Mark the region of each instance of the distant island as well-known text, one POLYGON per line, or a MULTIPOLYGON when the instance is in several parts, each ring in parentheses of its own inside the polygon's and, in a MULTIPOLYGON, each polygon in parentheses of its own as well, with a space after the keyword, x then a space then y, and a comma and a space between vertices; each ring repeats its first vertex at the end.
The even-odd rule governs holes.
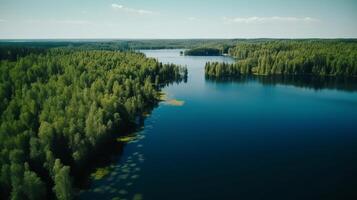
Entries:
POLYGON ((184 55, 189 56, 218 56, 222 55, 222 51, 220 49, 216 48, 202 47, 198 47, 200 48, 195 48, 187 50, 184 51, 184 55))

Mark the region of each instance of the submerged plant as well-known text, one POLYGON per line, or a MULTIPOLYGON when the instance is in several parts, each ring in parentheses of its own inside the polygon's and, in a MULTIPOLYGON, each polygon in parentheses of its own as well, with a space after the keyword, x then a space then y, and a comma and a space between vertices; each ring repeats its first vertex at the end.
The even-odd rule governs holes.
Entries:
POLYGON ((99 180, 103 178, 108 175, 110 171, 108 167, 104 167, 106 168, 98 168, 95 172, 91 174, 91 178, 95 180, 99 180))

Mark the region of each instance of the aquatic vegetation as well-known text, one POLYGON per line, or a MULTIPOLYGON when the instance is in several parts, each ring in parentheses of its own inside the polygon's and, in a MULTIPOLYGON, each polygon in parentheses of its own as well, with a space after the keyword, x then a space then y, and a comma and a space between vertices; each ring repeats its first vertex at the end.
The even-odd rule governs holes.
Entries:
MULTIPOLYGON (((179 100, 175 99, 171 99, 167 97, 169 96, 165 93, 163 92, 160 92, 159 99, 161 102, 162 100, 164 104, 169 105, 176 106, 180 106, 184 105, 184 101, 179 100)), ((149 127, 148 125, 147 127, 149 127)))
POLYGON ((95 172, 91 174, 91 178, 95 180, 99 180, 103 178, 107 175, 108 175, 110 171, 109 168, 110 167, 106 167, 104 168, 98 168, 95 172))
POLYGON ((136 136, 134 134, 130 134, 132 135, 122 136, 117 138, 117 141, 120 142, 128 142, 132 141, 136 139, 136 136))
POLYGON ((122 174, 124 175, 120 175, 119 178, 124 180, 128 178, 128 174, 122 174))
POLYGON ((119 195, 120 194, 124 195, 128 193, 127 191, 122 189, 122 190, 119 191, 119 195))
POLYGON ((131 179, 135 179, 139 178, 139 175, 135 174, 131 176, 131 179))
MULTIPOLYGON (((128 199, 129 192, 126 189, 134 184, 135 180, 136 180, 141 176, 138 174, 141 170, 140 165, 144 160, 144 156, 140 150, 137 150, 128 155, 121 163, 117 165, 113 164, 108 167, 104 168, 99 168, 92 174, 93 180, 100 180, 105 178, 106 185, 95 189, 95 191, 89 191, 87 192, 100 193, 106 193, 117 196, 112 199, 118 199, 122 200, 125 196, 128 199)), ((134 143, 139 141, 145 138, 144 131, 140 131, 135 133, 117 138, 117 141, 121 142, 130 143, 134 143)), ((134 147, 139 148, 143 146, 142 144, 138 144, 134 147)), ((135 199, 142 199, 142 196, 139 194, 135 199)))
POLYGON ((168 100, 164 102, 166 105, 177 106, 183 106, 185 102, 180 100, 175 99, 171 99, 169 100, 168 100))
POLYGON ((104 191, 110 191, 111 189, 111 187, 107 185, 108 186, 105 186, 103 187, 104 191))
POLYGON ((93 191, 93 192, 98 193, 104 192, 103 191, 103 189, 101 188, 95 188, 93 191))
MULTIPOLYGON (((13 48, 6 45, 1 46, 0 58, 1 62, 0 73, 0 112, 1 116, 0 129, 0 169, 5 176, 0 176, 0 199, 43 199, 50 197, 62 199, 64 194, 69 200, 74 194, 71 180, 76 180, 82 175, 81 171, 76 169, 86 168, 89 160, 97 154, 90 153, 102 150, 100 145, 110 142, 114 133, 126 131, 134 123, 139 111, 145 109, 152 109, 157 103, 156 95, 164 84, 181 81, 186 73, 184 68, 171 64, 163 64, 152 58, 145 57, 142 53, 111 51, 107 51, 101 48, 95 51, 88 47, 79 48, 65 47, 52 49, 52 44, 46 44, 46 49, 38 48, 29 48, 27 42, 13 48), (16 172, 9 167, 14 165, 14 159, 9 159, 14 152, 22 158, 16 159, 16 172), (22 189, 27 185, 37 192, 22 189), (31 167, 23 167, 29 163, 31 167)), ((120 138, 119 141, 131 140, 131 138, 120 138)), ((100 171, 96 177, 104 176, 100 171)))
POLYGON ((134 195, 133 200, 143 200, 143 195, 139 193, 138 193, 134 195))

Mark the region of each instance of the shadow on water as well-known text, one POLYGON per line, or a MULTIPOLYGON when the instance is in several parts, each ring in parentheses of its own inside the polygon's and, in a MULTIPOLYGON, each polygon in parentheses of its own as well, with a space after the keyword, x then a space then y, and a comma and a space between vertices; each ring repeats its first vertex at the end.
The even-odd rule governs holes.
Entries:
MULTIPOLYGON (((135 134, 143 129, 144 124, 145 116, 139 116, 132 125, 121 131, 121 134, 112 134, 112 137, 98 147, 94 153, 93 151, 91 156, 86 163, 86 167, 82 167, 79 169, 75 169, 76 178, 74 179, 76 187, 82 189, 89 189, 91 182, 91 174, 96 170, 100 168, 104 168, 112 164, 117 162, 121 157, 125 148, 126 142, 121 142, 116 139, 120 136, 126 136, 135 134)), ((152 108, 144 113, 148 113, 152 108)), ((158 106, 156 103, 154 107, 158 106)))
MULTIPOLYGON (((142 136, 142 133, 148 125, 145 126, 145 119, 151 115, 151 111, 158 107, 161 100, 157 100, 157 101, 150 103, 143 111, 138 113, 136 118, 125 127, 123 127, 119 130, 117 129, 110 134, 111 136, 95 149, 97 150, 91 152, 91 155, 85 163, 85 168, 84 165, 72 169, 75 177, 74 182, 76 190, 76 199, 82 199, 81 192, 88 191, 94 191, 94 195, 101 195, 98 188, 92 188, 95 181, 103 180, 110 179, 116 178, 117 179, 123 179, 120 177, 128 174, 119 174, 117 170, 129 170, 130 168, 124 166, 128 165, 135 165, 130 158, 129 162, 125 161, 124 164, 121 160, 123 156, 125 148, 128 143, 134 143, 131 141, 120 141, 119 138, 136 138, 134 142, 139 140, 142 136), (93 174, 99 170, 102 169, 106 174, 97 179, 93 178, 93 174), (118 160, 123 166, 119 167, 118 160)), ((187 82, 187 74, 186 72, 182 78, 175 78, 175 80, 166 82, 161 84, 158 89, 159 90, 165 87, 182 82, 187 82)), ((127 191, 122 189, 123 190, 116 189, 114 190, 112 186, 105 186, 111 189, 109 196, 117 196, 116 193, 122 196, 126 195, 127 191)), ((138 157, 138 161, 142 163, 143 159, 142 154, 135 153, 134 156, 138 157)), ((135 180, 139 175, 135 174, 130 177, 135 180)), ((136 199, 141 199, 140 195, 136 199)))
POLYGON ((256 81, 264 85, 273 85, 271 86, 280 85, 289 85, 301 88, 314 89, 314 90, 331 89, 341 90, 351 92, 357 91, 357 77, 350 77, 346 78, 342 77, 333 77, 301 76, 284 76, 280 75, 268 76, 260 76, 248 75, 246 76, 232 77, 228 77, 218 78, 206 76, 206 81, 210 82, 221 83, 247 83, 252 81, 256 81))
POLYGON ((134 120, 135 122, 131 128, 116 137, 113 137, 111 141, 102 145, 102 146, 92 158, 89 163, 87 168, 83 169, 81 179, 78 179, 77 184, 76 199, 111 199, 115 200, 124 199, 142 199, 142 194, 136 192, 132 190, 133 185, 140 176, 141 166, 145 159, 143 154, 140 150, 142 146, 141 140, 145 139, 145 129, 151 128, 152 125, 145 124, 145 119, 151 115, 151 110, 158 106, 156 103, 155 106, 149 108, 141 114, 134 120), (130 145, 132 149, 135 145, 135 151, 128 154, 125 150, 130 145))

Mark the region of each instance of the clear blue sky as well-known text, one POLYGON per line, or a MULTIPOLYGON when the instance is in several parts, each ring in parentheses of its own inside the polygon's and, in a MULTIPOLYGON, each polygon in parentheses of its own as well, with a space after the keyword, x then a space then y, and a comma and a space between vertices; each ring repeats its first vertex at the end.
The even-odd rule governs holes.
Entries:
POLYGON ((21 38, 27 38, 31 39, 38 38, 259 38, 263 37, 268 38, 339 38, 344 37, 357 38, 357 0, 251 0, 247 1, 233 0, 94 0, 0 0, 0 38, 4 39, 21 38))

